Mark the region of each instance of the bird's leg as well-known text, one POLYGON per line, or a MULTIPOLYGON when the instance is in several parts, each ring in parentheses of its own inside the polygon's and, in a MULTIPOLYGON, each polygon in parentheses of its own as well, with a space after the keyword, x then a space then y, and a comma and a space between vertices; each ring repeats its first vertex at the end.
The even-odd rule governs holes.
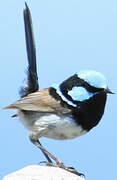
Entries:
POLYGON ((30 137, 29 137, 31 141, 34 145, 40 149, 45 156, 48 161, 47 165, 52 166, 59 167, 64 169, 79 176, 83 175, 84 176, 82 173, 80 173, 72 167, 68 167, 64 165, 61 161, 49 152, 43 147, 38 139, 34 139, 30 137), (53 164, 52 161, 53 159, 56 163, 57 164, 53 164))
POLYGON ((41 145, 40 141, 38 139, 36 140, 31 138, 31 136, 30 139, 31 141, 35 146, 38 147, 42 152, 44 154, 49 163, 52 164, 52 161, 50 160, 53 159, 56 162, 56 164, 58 167, 65 168, 64 164, 57 158, 49 152, 41 145), (52 158, 50 159, 50 158, 52 158))
POLYGON ((51 163, 52 163, 51 159, 49 157, 45 152, 43 149, 43 147, 39 141, 40 140, 35 140, 30 138, 30 140, 34 145, 40 149, 45 156, 48 162, 51 163))

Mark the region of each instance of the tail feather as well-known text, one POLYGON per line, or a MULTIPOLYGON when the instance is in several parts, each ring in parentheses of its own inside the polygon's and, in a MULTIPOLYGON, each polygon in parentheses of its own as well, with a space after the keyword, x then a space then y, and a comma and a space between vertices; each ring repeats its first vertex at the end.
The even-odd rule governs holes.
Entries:
POLYGON ((28 65, 27 78, 27 82, 26 86, 21 88, 20 90, 20 94, 22 98, 23 97, 38 90, 39 88, 38 79, 36 63, 36 50, 34 38, 32 23, 32 20, 30 10, 27 5, 25 2, 25 5, 26 7, 23 12, 24 21, 25 33, 26 47, 27 51, 28 65))

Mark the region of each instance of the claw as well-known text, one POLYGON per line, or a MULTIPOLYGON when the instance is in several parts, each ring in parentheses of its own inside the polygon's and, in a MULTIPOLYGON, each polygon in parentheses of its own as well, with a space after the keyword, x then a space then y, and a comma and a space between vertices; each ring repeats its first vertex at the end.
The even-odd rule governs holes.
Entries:
POLYGON ((72 173, 76 174, 76 175, 85 177, 86 176, 82 173, 79 173, 75 168, 71 167, 67 167, 67 169, 65 169, 72 173))
POLYGON ((41 161, 41 162, 38 163, 40 164, 47 164, 49 162, 45 161, 41 161))

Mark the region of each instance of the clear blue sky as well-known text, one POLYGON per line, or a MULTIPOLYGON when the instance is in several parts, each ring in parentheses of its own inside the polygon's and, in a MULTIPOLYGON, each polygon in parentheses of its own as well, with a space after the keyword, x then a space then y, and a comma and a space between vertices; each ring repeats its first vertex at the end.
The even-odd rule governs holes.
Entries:
MULTIPOLYGON (((47 87, 56 82, 59 82, 82 69, 93 69, 102 72, 107 77, 109 86, 113 91, 117 90, 117 0, 57 0, 46 0, 40 1, 28 0, 27 2, 31 10, 34 24, 34 30, 36 39, 38 63, 38 69, 41 88, 47 87)), ((67 166, 73 166, 85 174, 87 180, 103 180, 117 179, 116 167, 117 165, 117 119, 116 115, 117 111, 117 95, 109 95, 108 98, 105 113, 99 125, 95 127, 92 131, 81 137, 72 140, 64 141, 60 141, 44 138, 41 139, 42 144, 51 152, 60 158, 67 166)), ((26 54, 24 36, 24 32, 22 12, 24 7, 24 0, 17 1, 13 0, 11 1, 1 1, 0 6, 0 83, 1 81, 0 90, 0 108, 4 107, 19 98, 18 91, 21 84, 25 76, 26 64, 26 54)), ((1 141, 0 146, 0 177, 31 164, 38 164, 39 162, 44 160, 44 157, 38 149, 32 145, 28 139, 28 132, 19 121, 17 117, 13 119, 9 117, 16 111, 0 111, 0 137, 1 141)))

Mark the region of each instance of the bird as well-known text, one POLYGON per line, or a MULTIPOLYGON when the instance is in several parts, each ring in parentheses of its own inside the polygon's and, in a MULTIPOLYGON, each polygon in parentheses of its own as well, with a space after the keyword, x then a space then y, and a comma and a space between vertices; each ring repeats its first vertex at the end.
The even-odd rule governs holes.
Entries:
POLYGON ((61 82, 53 85, 48 88, 40 89, 39 88, 36 61, 36 51, 32 27, 32 20, 30 11, 26 3, 26 9, 25 7, 24 14, 25 31, 27 50, 28 60, 27 82, 26 86, 21 88, 20 92, 21 98, 15 102, 5 107, 5 109, 17 109, 17 115, 20 119, 24 126, 30 131, 29 136, 30 141, 42 151, 46 158, 49 163, 55 162, 57 166, 63 168, 67 168, 66 167, 59 158, 56 157, 45 149, 40 142, 39 138, 44 137, 62 140, 72 139, 78 137, 87 133, 99 123, 104 113, 107 97, 108 93, 113 94, 113 93, 108 87, 107 80, 103 74, 94 70, 82 70, 72 75, 61 82))

